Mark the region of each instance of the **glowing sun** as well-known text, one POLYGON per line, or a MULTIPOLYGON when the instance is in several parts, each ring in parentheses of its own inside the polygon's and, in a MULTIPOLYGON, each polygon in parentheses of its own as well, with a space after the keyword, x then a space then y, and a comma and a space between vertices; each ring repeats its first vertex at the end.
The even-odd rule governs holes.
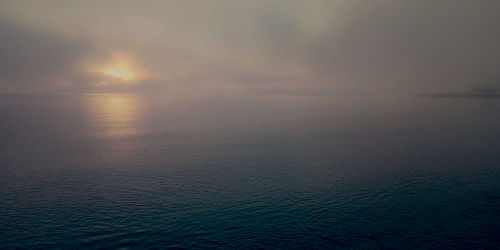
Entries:
POLYGON ((109 76, 121 79, 121 80, 130 81, 134 80, 138 77, 138 73, 134 71, 134 70, 130 64, 126 61, 121 60, 123 61, 118 61, 111 65, 105 67, 98 71, 98 72, 103 74, 109 76))
MULTIPOLYGON (((141 67, 130 57, 122 54, 118 54, 113 56, 108 62, 104 63, 95 64, 90 67, 88 71, 91 72, 99 73, 105 76, 110 77, 117 80, 122 83, 132 83, 136 81, 140 78, 146 76, 146 71, 141 67)), ((104 78, 104 82, 107 82, 104 78)))

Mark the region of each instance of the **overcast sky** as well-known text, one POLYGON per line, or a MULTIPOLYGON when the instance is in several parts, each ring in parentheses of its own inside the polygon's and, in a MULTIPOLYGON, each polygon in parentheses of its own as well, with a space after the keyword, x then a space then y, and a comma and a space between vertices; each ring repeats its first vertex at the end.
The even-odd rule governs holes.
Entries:
POLYGON ((0 0, 0 93, 149 92, 182 95, 216 94, 221 95, 258 95, 281 94, 301 95, 390 94, 416 94, 434 92, 458 92, 479 86, 498 86, 500 82, 500 0, 408 0, 254 1, 215 0, 211 1, 124 1, 90 1, 0 0))

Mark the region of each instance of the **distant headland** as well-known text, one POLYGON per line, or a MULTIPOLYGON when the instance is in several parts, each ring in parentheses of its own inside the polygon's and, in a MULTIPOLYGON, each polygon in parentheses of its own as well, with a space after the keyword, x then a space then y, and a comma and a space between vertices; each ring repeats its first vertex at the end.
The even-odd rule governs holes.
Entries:
POLYGON ((486 86, 484 87, 480 87, 472 88, 470 91, 462 93, 440 93, 422 94, 419 96, 424 97, 446 98, 500 98, 500 88, 492 86, 486 86))

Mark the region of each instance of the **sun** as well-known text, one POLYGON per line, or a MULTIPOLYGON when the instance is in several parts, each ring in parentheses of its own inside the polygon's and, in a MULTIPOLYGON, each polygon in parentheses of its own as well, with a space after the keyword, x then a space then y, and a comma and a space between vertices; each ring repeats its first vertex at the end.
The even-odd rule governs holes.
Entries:
POLYGON ((131 81, 135 80, 138 76, 138 73, 134 71, 130 63, 124 60, 120 60, 120 61, 115 62, 111 65, 105 67, 98 71, 98 72, 108 76, 114 77, 125 81, 131 81))
POLYGON ((123 54, 115 54, 108 60, 103 62, 90 64, 87 71, 89 72, 98 73, 106 77, 110 77, 107 79, 100 79, 103 80, 96 84, 96 86, 103 86, 107 85, 110 81, 116 83, 133 83, 137 82, 140 78, 144 78, 148 75, 145 69, 140 66, 133 58, 127 55, 123 54), (111 80, 115 78, 115 81, 111 80), (107 84, 100 84, 105 83, 107 84))

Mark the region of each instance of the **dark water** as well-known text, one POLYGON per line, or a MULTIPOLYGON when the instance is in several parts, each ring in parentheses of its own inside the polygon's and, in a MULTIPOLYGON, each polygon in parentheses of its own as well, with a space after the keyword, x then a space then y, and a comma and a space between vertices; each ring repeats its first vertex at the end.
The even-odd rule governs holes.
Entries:
POLYGON ((466 249, 499 249, 500 242, 500 100, 447 98, 305 97, 259 97, 198 99, 124 95, 72 95, 66 96, 0 96, 0 249, 25 248, 295 248, 399 249, 403 248, 466 249))

